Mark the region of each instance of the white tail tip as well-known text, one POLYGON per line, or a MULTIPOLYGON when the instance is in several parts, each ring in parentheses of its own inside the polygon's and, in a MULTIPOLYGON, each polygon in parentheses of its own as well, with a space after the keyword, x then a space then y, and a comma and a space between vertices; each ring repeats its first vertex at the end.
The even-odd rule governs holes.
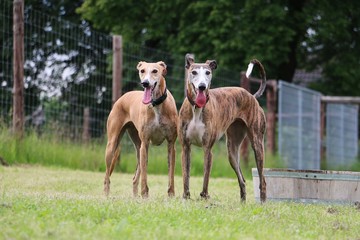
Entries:
POLYGON ((250 62, 248 65, 248 67, 246 72, 246 76, 248 79, 251 74, 254 66, 254 64, 250 62))

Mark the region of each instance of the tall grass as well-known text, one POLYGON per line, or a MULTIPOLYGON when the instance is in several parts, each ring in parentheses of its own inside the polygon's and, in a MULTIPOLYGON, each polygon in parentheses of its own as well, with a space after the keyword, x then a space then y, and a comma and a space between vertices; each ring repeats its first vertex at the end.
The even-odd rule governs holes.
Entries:
POLYGON ((61 166, 76 169, 83 169, 99 171, 99 170, 103 169, 103 163, 102 159, 103 151, 103 146, 99 144, 93 144, 85 145, 77 144, 69 140, 60 140, 53 136, 47 135, 38 136, 37 134, 33 133, 26 134, 26 136, 21 140, 16 139, 7 131, 2 131, 0 135, 0 156, 10 164, 38 164, 46 166, 61 166))
MULTIPOLYGON (((77 143, 69 140, 64 139, 60 140, 53 135, 44 134, 40 136, 33 132, 28 133, 22 141, 17 140, 11 135, 7 129, 1 129, 0 136, 0 156, 10 164, 38 164, 46 166, 59 166, 74 169, 80 169, 94 171, 105 171, 105 165, 104 156, 106 141, 99 141, 86 144, 77 143)), ((235 174, 228 161, 225 140, 222 140, 214 146, 213 153, 213 166, 211 176, 216 177, 235 177, 235 174)), ((154 174, 167 174, 167 149, 166 144, 159 146, 150 146, 149 153, 148 172, 154 174)), ((122 142, 122 150, 119 163, 114 170, 118 172, 131 173, 135 172, 136 166, 136 160, 135 151, 127 135, 122 142)), ((203 149, 193 146, 192 151, 191 176, 203 176, 203 149)), ((242 161, 242 169, 246 178, 251 178, 251 168, 256 166, 252 152, 251 151, 249 164, 247 165, 242 161)), ((177 175, 181 175, 181 148, 179 142, 176 145, 176 166, 175 171, 177 175)), ((277 157, 270 156, 266 156, 266 160, 265 167, 280 167, 282 166, 277 157)))

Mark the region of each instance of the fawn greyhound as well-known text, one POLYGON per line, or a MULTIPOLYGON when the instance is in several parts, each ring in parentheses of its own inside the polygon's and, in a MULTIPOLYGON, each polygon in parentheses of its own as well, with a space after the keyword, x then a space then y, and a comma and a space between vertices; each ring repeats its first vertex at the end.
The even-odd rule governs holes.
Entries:
POLYGON ((260 198, 263 203, 266 199, 266 184, 263 173, 264 157, 264 136, 266 124, 265 115, 256 98, 262 95, 266 86, 266 76, 265 71, 261 63, 255 59, 250 62, 246 73, 247 77, 251 74, 254 65, 259 66, 262 79, 261 85, 258 91, 253 95, 246 90, 240 87, 226 87, 210 89, 212 76, 212 72, 217 66, 216 60, 208 60, 204 63, 195 63, 192 54, 187 54, 185 58, 187 73, 187 98, 185 98, 179 113, 179 139, 182 145, 182 156, 183 188, 184 186, 183 198, 190 198, 189 184, 191 144, 202 147, 204 152, 204 170, 203 189, 200 195, 203 198, 209 198, 208 187, 210 173, 212 165, 212 148, 215 142, 225 133, 227 142, 228 158, 231 166, 235 172, 239 182, 241 200, 246 201, 246 195, 245 180, 240 168, 239 157, 239 147, 246 135, 248 136, 255 154, 255 158, 260 180, 260 198))
POLYGON ((105 153, 106 167, 106 171, 104 183, 104 191, 107 196, 110 190, 110 177, 120 153, 120 149, 119 144, 126 130, 136 148, 137 166, 135 174, 133 178, 133 195, 137 197, 139 180, 141 176, 141 197, 148 197, 147 173, 148 151, 149 144, 160 145, 165 139, 168 144, 168 196, 175 196, 174 183, 175 149, 174 145, 177 137, 177 123, 178 119, 175 101, 173 97, 166 87, 166 82, 164 77, 167 73, 167 69, 164 62, 149 63, 141 61, 137 66, 140 78, 144 91, 132 91, 125 94, 116 101, 109 115, 107 123, 107 130, 108 140, 105 153))

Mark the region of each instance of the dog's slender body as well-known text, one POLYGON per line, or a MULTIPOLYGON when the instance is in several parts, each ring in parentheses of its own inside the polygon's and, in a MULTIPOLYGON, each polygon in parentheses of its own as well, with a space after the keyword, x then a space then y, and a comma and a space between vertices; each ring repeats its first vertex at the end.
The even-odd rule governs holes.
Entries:
POLYGON ((168 196, 174 196, 175 192, 174 185, 175 149, 174 145, 177 137, 177 123, 178 119, 175 101, 173 97, 166 87, 165 77, 166 71, 166 65, 162 62, 153 63, 139 62, 138 67, 140 79, 145 91, 134 91, 126 93, 116 101, 109 115, 107 123, 107 130, 108 140, 105 153, 106 169, 104 184, 104 191, 107 196, 110 190, 110 178, 120 153, 120 149, 119 145, 123 135, 126 130, 136 148, 137 166, 133 181, 133 195, 137 197, 139 180, 141 177, 141 193, 142 197, 148 197, 147 173, 148 151, 149 144, 160 145, 166 139, 168 146, 168 175, 169 179, 168 192, 168 196))
POLYGON ((239 87, 226 87, 213 89, 209 89, 213 70, 216 69, 216 62, 208 60, 206 63, 199 64, 195 63, 191 55, 187 54, 186 57, 187 79, 187 97, 184 101, 179 113, 179 139, 182 145, 182 166, 184 190, 183 197, 190 198, 189 183, 191 144, 202 147, 204 152, 204 172, 203 189, 200 195, 203 198, 209 198, 208 187, 210 173, 212 165, 212 148, 215 142, 221 138, 224 134, 226 135, 228 154, 228 159, 237 176, 240 189, 241 200, 246 201, 246 195, 245 180, 240 168, 239 157, 239 151, 240 145, 244 138, 248 136, 255 154, 255 158, 260 180, 260 198, 263 203, 266 199, 266 183, 263 175, 264 157, 264 135, 266 126, 265 115, 256 98, 261 95, 264 90, 266 81, 265 72, 260 62, 253 60, 249 66, 247 76, 251 73, 253 65, 259 65, 263 79, 260 89, 255 95, 250 94, 247 90, 239 87))

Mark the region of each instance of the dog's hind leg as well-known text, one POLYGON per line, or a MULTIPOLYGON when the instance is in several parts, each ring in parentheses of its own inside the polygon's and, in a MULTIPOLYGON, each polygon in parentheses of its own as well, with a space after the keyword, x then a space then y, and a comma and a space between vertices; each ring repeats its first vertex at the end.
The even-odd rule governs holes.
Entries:
POLYGON ((112 111, 109 116, 107 124, 107 133, 108 139, 105 154, 106 172, 104 182, 104 192, 107 197, 110 191, 110 177, 115 167, 115 165, 119 158, 120 153, 120 149, 119 145, 122 137, 126 128, 124 122, 117 118, 119 112, 112 111))
POLYGON ((110 177, 115 167, 115 165, 119 157, 120 153, 120 149, 119 144, 121 137, 122 136, 114 136, 113 138, 109 139, 107 145, 105 155, 106 168, 106 172, 104 182, 104 192, 106 196, 108 196, 110 191, 110 177))
POLYGON ((246 128, 245 124, 241 121, 242 122, 238 121, 231 124, 226 133, 227 146, 228 150, 228 158, 231 166, 235 172, 235 173, 237 177, 240 189, 240 196, 242 201, 245 202, 246 200, 246 189, 245 180, 242 173, 240 166, 239 150, 241 142, 242 142, 246 135, 246 128))
POLYGON ((260 182, 259 186, 260 194, 260 198, 261 202, 265 202, 266 200, 266 182, 264 176, 263 170, 264 166, 264 133, 265 129, 259 132, 260 133, 249 132, 249 137, 254 153, 257 167, 259 178, 259 182, 260 182))
POLYGON ((168 145, 168 195, 169 197, 173 197, 175 194, 174 180, 175 162, 175 142, 169 142, 168 145))
POLYGON ((137 161, 136 170, 133 179, 133 195, 135 198, 138 194, 138 188, 140 176, 140 169, 139 165, 140 161, 140 152, 141 140, 139 137, 138 132, 134 125, 130 125, 127 130, 130 137, 134 145, 136 151, 136 155, 137 161))

